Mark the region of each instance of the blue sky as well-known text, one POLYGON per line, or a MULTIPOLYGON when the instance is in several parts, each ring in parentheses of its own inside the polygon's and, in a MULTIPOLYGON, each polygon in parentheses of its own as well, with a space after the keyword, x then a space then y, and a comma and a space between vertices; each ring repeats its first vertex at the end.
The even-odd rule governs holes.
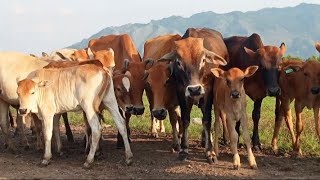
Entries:
POLYGON ((43 51, 49 52, 53 50, 65 47, 88 37, 106 27, 111 26, 116 26, 131 23, 147 23, 153 19, 161 19, 173 15, 179 15, 187 18, 193 14, 205 11, 212 11, 218 13, 224 13, 234 11, 240 11, 244 12, 257 10, 268 7, 280 7, 295 6, 303 2, 309 3, 320 4, 320 0, 223 0, 225 1, 217 0, 117 0, 113 1, 107 0, 92 0, 88 1, 80 0, 1 0, 0 13, 0 51, 4 50, 9 51, 18 51, 28 53, 40 54, 43 51))

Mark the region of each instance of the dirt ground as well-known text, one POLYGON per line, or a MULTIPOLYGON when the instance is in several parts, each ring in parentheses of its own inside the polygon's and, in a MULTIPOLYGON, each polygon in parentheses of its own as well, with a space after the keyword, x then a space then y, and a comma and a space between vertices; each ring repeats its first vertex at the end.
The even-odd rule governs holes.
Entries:
MULTIPOLYGON (((225 178, 276 179, 286 179, 291 178, 298 179, 320 179, 320 157, 315 158, 305 157, 296 159, 292 158, 287 155, 275 156, 266 150, 255 154, 258 167, 258 170, 251 170, 248 165, 246 153, 243 149, 240 151, 242 166, 241 170, 232 170, 232 155, 229 148, 224 147, 220 148, 222 152, 218 159, 219 161, 212 165, 207 164, 204 155, 203 151, 198 140, 190 140, 190 152, 189 159, 184 162, 177 160, 178 154, 171 152, 171 135, 161 135, 158 139, 152 138, 147 134, 133 131, 131 147, 134 155, 134 161, 131 166, 127 166, 124 161, 125 157, 123 149, 116 149, 116 131, 110 128, 103 131, 105 139, 102 143, 103 153, 95 159, 94 166, 90 169, 86 169, 82 168, 85 158, 81 132, 81 127, 73 127, 73 131, 76 138, 76 142, 72 144, 67 142, 66 137, 62 136, 64 156, 53 154, 53 159, 49 166, 40 168, 39 163, 43 153, 36 151, 34 143, 35 139, 28 130, 28 139, 32 142, 31 149, 25 150, 19 145, 19 141, 15 140, 20 152, 16 154, 11 153, 1 145, 0 148, 0 178, 38 179, 43 178, 66 179, 86 179, 90 178, 101 179, 201 179, 225 178)), ((1 142, 3 142, 3 137, 0 133, 1 142)))

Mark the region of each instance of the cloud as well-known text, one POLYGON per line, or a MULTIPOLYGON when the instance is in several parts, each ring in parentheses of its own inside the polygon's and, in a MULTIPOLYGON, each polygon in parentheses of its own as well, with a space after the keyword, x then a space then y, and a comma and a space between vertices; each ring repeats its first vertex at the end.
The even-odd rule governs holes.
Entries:
POLYGON ((21 6, 16 6, 16 8, 15 6, 13 10, 16 15, 21 15, 25 14, 26 11, 25 8, 19 7, 21 6))
POLYGON ((59 11, 60 14, 64 16, 68 16, 73 14, 73 13, 72 9, 66 8, 61 8, 59 11))

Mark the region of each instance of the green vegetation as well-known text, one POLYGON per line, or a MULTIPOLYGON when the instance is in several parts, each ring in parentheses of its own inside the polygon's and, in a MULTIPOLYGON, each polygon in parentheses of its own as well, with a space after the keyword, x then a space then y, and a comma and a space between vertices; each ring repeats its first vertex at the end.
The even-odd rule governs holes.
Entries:
MULTIPOLYGON (((320 145, 316 136, 312 110, 305 109, 302 116, 304 125, 304 129, 302 133, 301 140, 301 146, 304 154, 312 156, 320 156, 320 145)), ((262 104, 260 124, 259 128, 260 132, 260 138, 261 142, 264 146, 262 147, 270 149, 271 147, 270 145, 273 133, 274 125, 274 118, 275 98, 265 98, 262 104)), ((144 132, 150 132, 150 116, 149 105, 147 100, 144 95, 144 101, 146 109, 143 115, 138 117, 133 115, 130 122, 130 127, 133 129, 144 132)), ((284 121, 280 132, 278 145, 279 145, 280 150, 289 153, 291 152, 291 140, 290 135, 284 121)), ((195 139, 200 139, 202 127, 203 126, 194 124, 191 122, 189 130, 190 138, 195 139)), ((252 121, 251 114, 253 107, 253 103, 248 97, 248 105, 247 110, 250 133, 252 135, 252 121)), ((72 121, 72 124, 76 124, 83 123, 82 118, 82 113, 69 113, 70 120, 72 121)), ((194 106, 192 111, 191 118, 202 117, 200 109, 194 106)), ((111 124, 114 128, 115 125, 107 111, 104 111, 104 115, 107 124, 111 124)), ((171 126, 167 117, 164 121, 165 121, 166 133, 171 134, 171 126)), ((295 126, 295 118, 294 109, 292 108, 293 118, 294 124, 295 126)))

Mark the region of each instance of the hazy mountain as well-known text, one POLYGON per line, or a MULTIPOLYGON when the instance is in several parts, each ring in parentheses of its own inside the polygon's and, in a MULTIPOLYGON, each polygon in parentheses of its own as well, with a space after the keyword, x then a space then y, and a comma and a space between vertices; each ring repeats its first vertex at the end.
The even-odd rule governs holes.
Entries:
POLYGON ((256 11, 252 11, 244 13, 236 11, 224 14, 219 14, 212 12, 205 12, 199 13, 187 18, 177 16, 173 16, 159 20, 153 20, 147 24, 141 24, 137 23, 133 24, 128 24, 116 27, 108 27, 95 34, 90 37, 72 45, 70 47, 79 49, 87 46, 89 40, 93 38, 97 38, 104 35, 113 34, 119 34, 126 33, 130 34, 140 52, 143 53, 143 46, 145 41, 150 38, 160 35, 171 33, 178 33, 182 35, 188 27, 208 27, 220 31, 225 38, 234 35, 241 35, 248 36, 255 32, 256 33, 260 34, 265 45, 273 45, 280 46, 281 42, 285 42, 288 49, 287 54, 305 58, 314 55, 318 55, 314 47, 314 42, 320 39, 320 5, 302 3, 296 7, 276 8, 267 8, 256 11))

